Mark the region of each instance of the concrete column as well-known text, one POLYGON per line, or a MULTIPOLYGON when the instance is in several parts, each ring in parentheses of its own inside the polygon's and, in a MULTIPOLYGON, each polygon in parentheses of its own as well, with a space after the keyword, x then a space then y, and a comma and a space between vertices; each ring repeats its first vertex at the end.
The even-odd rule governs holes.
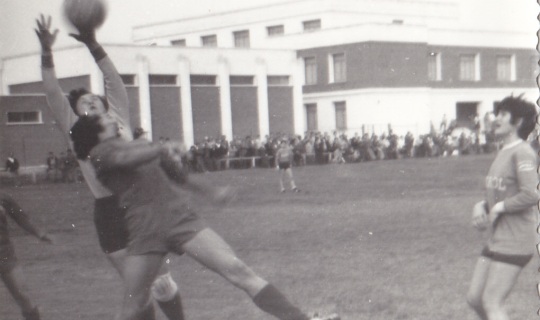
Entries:
POLYGON ((101 71, 96 63, 92 63, 92 67, 90 69, 90 92, 100 95, 105 95, 104 79, 101 71))
POLYGON ((301 58, 297 58, 292 62, 293 66, 292 82, 293 84, 293 109, 294 123, 294 133, 298 135, 303 135, 306 130, 306 116, 303 104, 303 94, 302 89, 304 81, 304 66, 303 62, 301 58))
POLYGON ((0 59, 0 95, 8 95, 9 91, 7 85, 6 81, 5 83, 4 70, 4 63, 2 59, 0 59))
POLYGON ((221 134, 225 136, 227 140, 231 141, 233 137, 232 122, 231 100, 230 85, 230 74, 229 69, 228 62, 226 58, 221 55, 218 59, 218 70, 220 93, 220 102, 221 124, 221 134))
POLYGON ((137 58, 137 74, 139 86, 140 120, 140 125, 147 133, 147 138, 152 142, 152 128, 151 105, 150 96, 149 73, 148 59, 144 56, 140 55, 137 58))
POLYGON ((269 126, 269 113, 268 94, 267 73, 267 69, 266 62, 261 58, 257 58, 256 63, 257 92, 258 104, 258 111, 259 133, 259 137, 264 137, 269 134, 270 129, 269 126))
POLYGON ((194 128, 193 124, 192 101, 191 94, 190 71, 190 64, 188 59, 184 57, 180 56, 178 59, 178 67, 179 65, 178 74, 180 84, 181 110, 180 110, 182 117, 182 128, 184 144, 188 147, 192 146, 194 143, 194 128))

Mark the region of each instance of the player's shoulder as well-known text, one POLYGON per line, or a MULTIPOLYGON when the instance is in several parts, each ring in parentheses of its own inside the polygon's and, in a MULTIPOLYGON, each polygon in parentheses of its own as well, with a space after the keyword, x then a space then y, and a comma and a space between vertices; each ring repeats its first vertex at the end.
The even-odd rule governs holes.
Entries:
POLYGON ((532 146, 528 142, 524 141, 521 143, 520 143, 515 147, 514 152, 515 154, 525 156, 529 156, 536 157, 537 155, 535 151, 532 146))

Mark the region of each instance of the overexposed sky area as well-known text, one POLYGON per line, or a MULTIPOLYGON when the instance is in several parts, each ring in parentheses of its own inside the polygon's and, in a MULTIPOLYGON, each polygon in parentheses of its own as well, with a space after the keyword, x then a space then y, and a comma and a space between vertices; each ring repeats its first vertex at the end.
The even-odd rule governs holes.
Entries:
MULTIPOLYGON (((103 43, 131 43, 131 28, 135 26, 190 17, 227 11, 266 4, 300 0, 199 0, 195 1, 181 0, 107 0, 109 8, 107 20, 103 26, 98 32, 98 38, 103 43)), ((74 40, 67 36, 68 26, 64 23, 61 13, 62 0, 0 0, 0 58, 35 52, 39 51, 39 45, 33 29, 36 25, 35 20, 41 13, 53 16, 53 26, 61 30, 55 46, 57 48, 74 44, 74 40)), ((539 25, 537 18, 538 12, 538 6, 535 0, 429 0, 435 2, 446 2, 457 1, 460 5, 461 27, 479 29, 496 29, 536 33, 539 25)), ((397 2, 410 0, 393 0, 397 2)))

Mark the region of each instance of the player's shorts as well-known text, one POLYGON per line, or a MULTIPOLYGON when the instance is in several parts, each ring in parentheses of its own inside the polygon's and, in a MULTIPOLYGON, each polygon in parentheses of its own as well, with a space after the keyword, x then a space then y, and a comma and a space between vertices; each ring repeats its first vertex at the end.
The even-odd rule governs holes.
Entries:
POLYGON ((128 244, 128 233, 127 224, 125 220, 126 209, 119 206, 119 202, 117 196, 111 196, 106 198, 96 199, 94 209, 94 221, 100 245, 103 252, 109 254, 126 248, 128 244))
POLYGON ((482 249, 481 256, 486 257, 494 261, 496 261, 523 267, 528 264, 528 263, 532 258, 534 254, 506 254, 497 252, 490 250, 487 246, 482 249))
POLYGON ((282 170, 285 170, 290 168, 291 166, 290 162, 281 162, 278 164, 278 168, 282 170))
POLYGON ((159 209, 152 206, 142 207, 137 208, 133 211, 128 213, 127 217, 130 234, 130 240, 128 246, 128 255, 138 255, 152 253, 166 253, 171 252, 179 255, 183 254, 182 246, 196 236, 196 234, 207 227, 205 222, 187 205, 179 202, 163 205, 159 209), (151 213, 152 212, 165 212, 164 214, 157 216, 151 213))
POLYGON ((6 245, 1 245, 0 248, 0 274, 3 274, 11 272, 15 267, 17 265, 18 261, 16 257, 14 247, 10 244, 6 245))

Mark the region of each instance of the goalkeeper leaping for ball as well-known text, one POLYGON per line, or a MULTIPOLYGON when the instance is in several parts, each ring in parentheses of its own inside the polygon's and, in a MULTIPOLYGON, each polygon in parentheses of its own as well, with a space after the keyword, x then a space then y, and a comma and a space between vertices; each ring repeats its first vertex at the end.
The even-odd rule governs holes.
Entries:
MULTIPOLYGON (((129 122, 129 104, 126 89, 113 63, 96 39, 94 29, 84 30, 79 30, 79 34, 71 34, 72 37, 86 45, 103 74, 105 83, 106 93, 105 97, 94 94, 83 88, 71 91, 67 99, 55 74, 52 52, 52 48, 59 30, 51 31, 51 18, 41 15, 37 22, 36 32, 42 48, 42 77, 48 105, 61 129, 66 135, 66 139, 70 142, 69 131, 71 126, 80 115, 91 115, 106 114, 118 124, 119 134, 124 141, 132 140, 132 133, 129 122)), ((125 210, 118 203, 118 199, 96 179, 94 170, 91 164, 83 159, 78 161, 86 182, 95 198, 94 211, 94 220, 100 245, 103 251, 116 269, 123 279, 125 272, 124 268, 128 235, 125 219, 125 210)), ((180 295, 176 284, 164 265, 152 286, 152 294, 162 310, 167 316, 169 320, 184 320, 180 295)))

